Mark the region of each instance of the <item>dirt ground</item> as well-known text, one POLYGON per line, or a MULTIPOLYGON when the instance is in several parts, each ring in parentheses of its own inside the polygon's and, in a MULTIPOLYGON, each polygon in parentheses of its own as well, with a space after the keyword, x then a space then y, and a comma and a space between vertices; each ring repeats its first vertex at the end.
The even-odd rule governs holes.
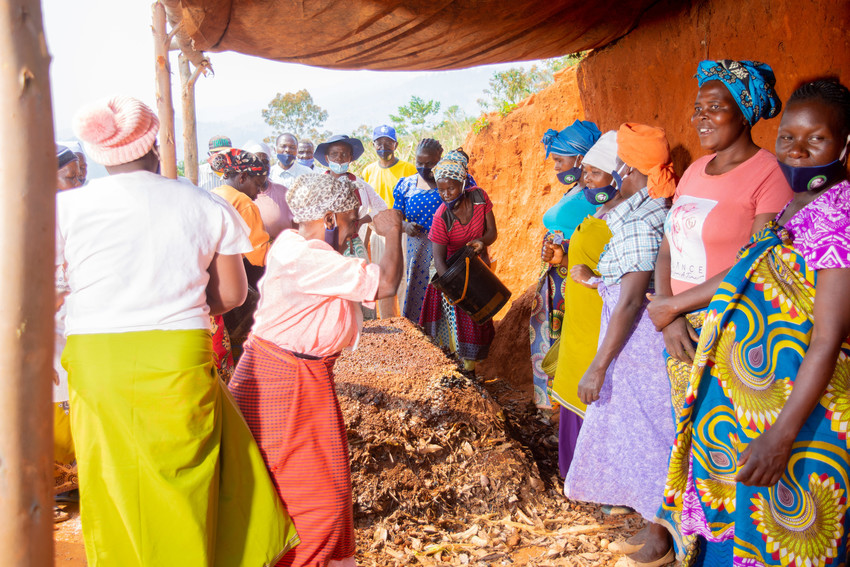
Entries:
MULTIPOLYGON (((634 534, 643 524, 638 515, 604 516, 597 506, 569 501, 563 496, 557 469, 557 424, 532 406, 530 390, 492 376, 487 378, 464 372, 405 318, 367 322, 358 351, 343 353, 335 368, 338 395, 349 433, 358 564, 367 567, 414 565, 623 566, 626 559, 607 550, 608 543, 634 534)), ((86 566, 78 510, 74 504, 68 508, 73 519, 56 526, 56 566, 86 566)))

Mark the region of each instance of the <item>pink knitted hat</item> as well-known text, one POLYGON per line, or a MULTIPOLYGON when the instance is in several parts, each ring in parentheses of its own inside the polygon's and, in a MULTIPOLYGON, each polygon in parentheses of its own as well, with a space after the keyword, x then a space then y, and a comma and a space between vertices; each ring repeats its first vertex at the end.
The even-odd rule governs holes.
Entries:
POLYGON ((159 119, 149 107, 137 99, 126 96, 117 96, 97 102, 79 111, 74 118, 74 130, 78 138, 83 142, 87 155, 96 162, 106 166, 112 166, 131 162, 142 157, 149 152, 154 144, 159 126, 159 119))

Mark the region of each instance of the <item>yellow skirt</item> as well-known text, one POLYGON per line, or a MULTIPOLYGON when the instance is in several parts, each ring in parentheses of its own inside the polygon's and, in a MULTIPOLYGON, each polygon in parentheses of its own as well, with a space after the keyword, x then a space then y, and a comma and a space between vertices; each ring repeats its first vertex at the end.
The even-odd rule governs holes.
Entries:
MULTIPOLYGON (((586 406, 577 395, 577 386, 596 354, 599 339, 602 305, 602 300, 597 291, 575 282, 571 277, 567 277, 564 295, 565 300, 564 315, 561 331, 557 370, 553 381, 551 396, 556 402, 583 418, 586 406)), ((598 263, 605 246, 612 236, 604 220, 589 216, 575 229, 569 244, 569 268, 583 263, 596 272, 598 263)))
POLYGON ((70 335, 61 361, 69 374, 71 422, 79 472, 82 526, 89 566, 147 567, 157 565, 252 567, 272 565, 299 541, 294 526, 280 501, 253 437, 229 394, 213 368, 211 338, 205 330, 70 335))

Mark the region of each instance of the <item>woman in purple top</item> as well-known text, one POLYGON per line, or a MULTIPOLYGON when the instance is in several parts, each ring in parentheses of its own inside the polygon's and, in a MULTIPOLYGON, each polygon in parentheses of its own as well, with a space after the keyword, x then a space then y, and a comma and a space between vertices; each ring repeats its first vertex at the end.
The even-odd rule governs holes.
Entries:
POLYGON ((847 556, 848 515, 847 508, 850 468, 850 343, 850 189, 846 168, 850 128, 850 90, 833 80, 821 80, 803 85, 790 97, 779 128, 775 153, 795 196, 773 222, 753 237, 719 287, 708 308, 672 450, 661 515, 681 525, 684 564, 751 566, 845 564, 847 556))

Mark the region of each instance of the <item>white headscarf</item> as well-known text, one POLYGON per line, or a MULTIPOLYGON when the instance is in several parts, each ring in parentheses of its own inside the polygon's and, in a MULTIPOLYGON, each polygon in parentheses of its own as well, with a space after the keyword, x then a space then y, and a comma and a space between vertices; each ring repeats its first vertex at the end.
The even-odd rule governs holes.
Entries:
POLYGON ((257 142, 250 140, 245 142, 241 148, 245 151, 256 154, 257 153, 265 153, 268 158, 271 159, 276 155, 272 151, 270 146, 264 142, 257 142))
POLYGON ((618 157, 617 134, 616 130, 612 130, 604 133, 583 158, 582 164, 592 166, 610 174, 622 167, 623 163, 618 157))

